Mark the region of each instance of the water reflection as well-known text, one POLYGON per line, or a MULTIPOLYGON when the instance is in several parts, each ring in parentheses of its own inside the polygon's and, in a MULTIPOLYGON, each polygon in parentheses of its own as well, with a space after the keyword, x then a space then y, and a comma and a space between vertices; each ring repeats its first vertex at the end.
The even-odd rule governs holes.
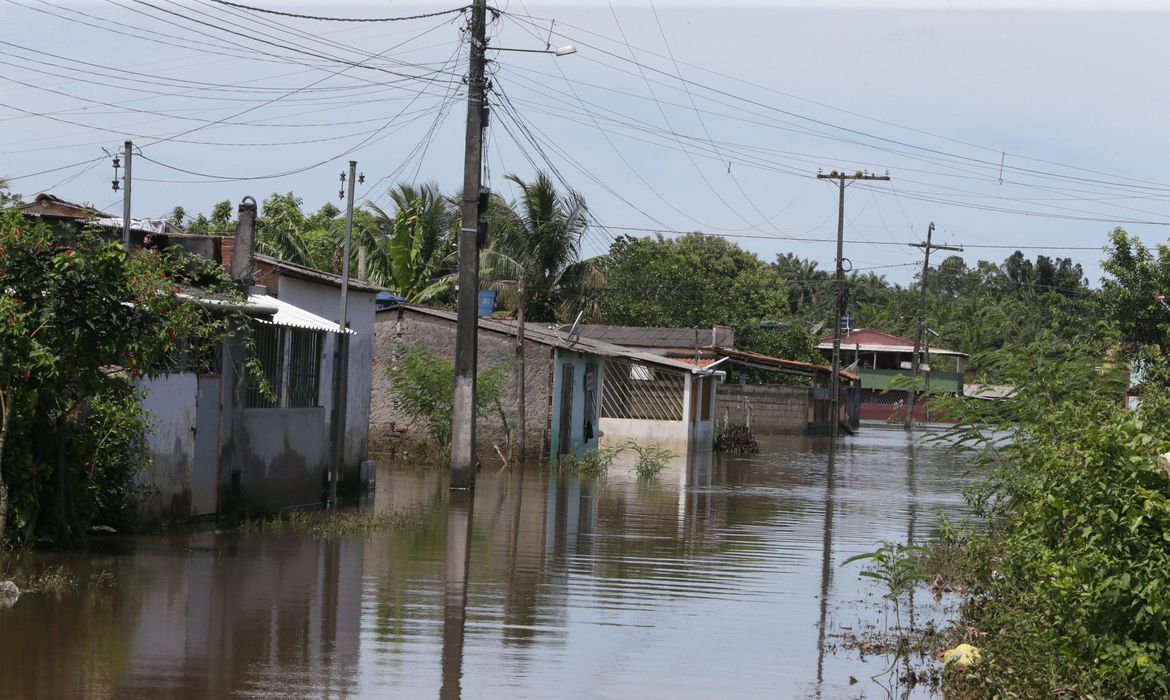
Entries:
POLYGON ((602 481, 552 476, 540 469, 480 473, 474 495, 448 491, 443 471, 380 468, 370 508, 416 513, 419 527, 327 542, 288 535, 211 536, 122 540, 118 549, 58 559, 83 577, 110 568, 118 581, 112 590, 64 597, 25 596, 12 610, 0 610, 0 688, 16 697, 409 697, 578 697, 853 696, 865 691, 848 683, 881 670, 844 652, 833 653, 835 622, 873 614, 863 602, 873 590, 835 562, 872 548, 875 540, 914 538, 918 506, 959 508, 959 484, 944 452, 909 445, 902 431, 876 431, 845 441, 838 452, 818 438, 769 440, 760 455, 682 460, 653 483, 640 482, 619 465, 602 481))
POLYGON ((473 493, 467 490, 451 491, 447 509, 446 575, 443 614, 442 685, 439 697, 444 700, 457 700, 461 697, 468 576, 471 548, 473 493))
POLYGON ((819 617, 818 624, 817 649, 816 694, 819 698, 823 690, 824 676, 824 665, 826 649, 827 621, 829 595, 832 578, 832 538, 834 503, 836 446, 836 441, 829 441, 825 477, 825 488, 823 536, 821 551, 821 568, 820 591, 818 598, 819 617))

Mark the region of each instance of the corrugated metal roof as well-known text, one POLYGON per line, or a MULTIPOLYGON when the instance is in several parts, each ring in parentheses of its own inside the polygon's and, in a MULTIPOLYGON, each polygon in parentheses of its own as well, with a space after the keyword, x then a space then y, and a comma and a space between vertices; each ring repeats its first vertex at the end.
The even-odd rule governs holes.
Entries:
MULTIPOLYGON (((912 351, 914 344, 912 340, 874 329, 860 328, 842 336, 841 343, 842 349, 856 349, 859 345, 862 352, 907 352, 912 351)), ((948 349, 931 347, 930 355, 968 357, 967 353, 948 349)), ((824 350, 832 350, 832 335, 821 337, 818 348, 824 350)))
MULTIPOLYGON (((717 347, 705 349, 732 361, 739 360, 773 366, 781 370, 791 370, 809 375, 822 374, 832 374, 832 368, 828 366, 799 361, 773 357, 751 351, 717 347)), ((839 375, 851 381, 858 380, 858 375, 842 369, 839 375)))
MULTIPOLYGON (((267 317, 257 315, 256 320, 263 323, 280 326, 335 333, 341 333, 342 329, 339 324, 271 296, 265 295, 248 295, 248 302, 249 306, 266 310, 265 307, 275 307, 275 313, 267 317)), ((345 333, 354 334, 354 330, 346 329, 345 333)))
MULTIPOLYGON (((571 341, 566 334, 539 323, 524 323, 525 341, 567 350, 609 357, 617 357, 633 361, 697 374, 708 375, 717 373, 666 357, 584 337, 571 341)), ((391 313, 398 308, 456 322, 458 316, 455 312, 412 304, 398 304, 378 311, 379 314, 391 313)), ((478 328, 512 336, 516 335, 518 324, 513 320, 493 319, 480 317, 478 328)))
POLYGON ((580 328, 580 335, 596 340, 631 347, 662 348, 694 348, 697 342, 700 346, 718 345, 727 347, 734 345, 734 330, 728 327, 701 328, 648 327, 583 324, 580 328))

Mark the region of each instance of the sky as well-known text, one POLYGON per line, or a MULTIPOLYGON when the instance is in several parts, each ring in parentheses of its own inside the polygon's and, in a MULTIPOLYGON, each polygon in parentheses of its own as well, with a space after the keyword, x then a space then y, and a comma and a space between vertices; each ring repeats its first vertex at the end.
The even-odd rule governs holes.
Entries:
MULTIPOLYGON (((1170 95, 1157 75, 1170 61, 1170 15, 1153 2, 925 2, 700 2, 496 0, 501 13, 489 26, 492 113, 487 134, 487 184, 508 198, 516 195, 505 174, 531 179, 538 168, 583 194, 592 214, 583 253, 600 255, 617 236, 699 230, 723 236, 768 260, 791 252, 833 269, 838 189, 815 174, 835 170, 889 174, 890 182, 858 182, 846 189, 845 254, 851 267, 909 285, 922 262, 918 243, 933 220, 936 242, 964 246, 964 259, 1001 261, 1014 251, 1074 258, 1096 284, 1108 232, 1119 225, 1151 245, 1166 241, 1170 219, 1169 147, 1164 126, 1170 95), (579 52, 564 57, 497 50, 570 44, 579 52)), ((338 200, 339 174, 353 158, 365 176, 358 201, 387 205, 386 189, 397 182, 436 182, 447 192, 462 184, 467 52, 460 13, 396 22, 348 23, 260 14, 204 0, 114 0, 71 4, 57 0, 3 0, 6 31, 0 41, 0 173, 26 198, 44 191, 120 214, 121 197, 111 190, 111 154, 128 138, 135 142, 133 216, 162 216, 179 204, 189 213, 207 212, 215 202, 293 191, 309 210, 338 200)), ((248 1, 242 4, 331 17, 398 17, 459 7, 459 3, 248 1)))

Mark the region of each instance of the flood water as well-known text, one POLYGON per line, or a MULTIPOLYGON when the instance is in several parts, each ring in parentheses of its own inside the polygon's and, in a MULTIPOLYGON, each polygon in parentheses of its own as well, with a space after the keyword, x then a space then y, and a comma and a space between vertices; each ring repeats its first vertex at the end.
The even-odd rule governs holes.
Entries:
MULTIPOLYGON (((328 540, 288 534, 181 535, 113 539, 86 553, 37 554, 37 564, 63 564, 83 582, 79 592, 61 597, 31 593, 0 613, 0 698, 628 698, 887 697, 888 691, 868 678, 888 666, 886 657, 861 657, 833 642, 837 631, 861 621, 881 622, 880 591, 841 561, 882 541, 925 538, 938 510, 962 513, 961 487, 971 478, 945 450, 918 446, 902 431, 866 428, 858 436, 843 438, 830 468, 825 438, 791 438, 763 442, 761 455, 723 457, 666 470, 654 483, 640 483, 617 464, 601 482, 554 476, 538 468, 480 473, 473 497, 448 491, 445 471, 380 468, 370 508, 416 513, 419 525, 369 536, 328 540)), ((920 594, 919 619, 944 615, 920 594)))

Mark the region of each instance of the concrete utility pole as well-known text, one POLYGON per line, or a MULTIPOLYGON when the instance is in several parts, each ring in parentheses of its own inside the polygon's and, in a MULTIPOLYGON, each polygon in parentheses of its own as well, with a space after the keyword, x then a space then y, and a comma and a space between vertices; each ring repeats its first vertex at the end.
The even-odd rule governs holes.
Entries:
POLYGON ((525 275, 521 274, 521 278, 518 284, 517 331, 518 390, 519 449, 519 458, 520 468, 523 473, 526 457, 526 391, 525 334, 526 284, 525 275))
MULTIPOLYGON (((341 331, 336 337, 333 367, 334 374, 332 458, 330 462, 328 506, 337 505, 337 486, 341 467, 345 458, 345 436, 348 386, 348 366, 349 344, 347 309, 355 184, 358 178, 356 171, 357 161, 349 161, 347 195, 346 224, 342 255, 342 274, 338 322, 341 331)), ((341 177, 344 182, 347 178, 344 172, 341 177)))
POLYGON ((839 188, 839 214, 836 259, 836 294, 834 336, 832 355, 831 394, 831 437, 835 439, 839 431, 841 321, 844 314, 844 296, 845 282, 843 262, 844 211, 846 182, 860 180, 891 180, 888 175, 881 176, 860 172, 849 175, 834 170, 828 174, 818 172, 817 179, 837 180, 839 188))
POLYGON ((470 52, 461 228, 458 237, 457 337, 455 359, 455 380, 453 401, 450 487, 457 489, 468 489, 473 486, 476 466, 476 377, 477 369, 478 293, 479 197, 482 181, 482 150, 484 119, 487 111, 484 72, 486 41, 486 0, 474 0, 471 11, 470 52))
POLYGON ((915 343, 912 358, 912 377, 915 383, 910 390, 907 410, 904 420, 904 427, 907 431, 912 429, 913 421, 913 411, 918 399, 917 382, 921 365, 928 362, 928 353, 922 353, 925 339, 925 347, 929 348, 929 340, 925 338, 926 330, 925 316, 928 268, 931 250, 945 250, 962 252, 962 246, 933 245, 932 240, 932 234, 935 227, 934 222, 929 223, 926 242, 908 245, 912 247, 922 248, 924 252, 924 260, 922 273, 920 281, 918 317, 916 327, 915 343))
POLYGON ((131 210, 132 156, 133 146, 132 141, 127 140, 124 144, 124 158, 125 162, 124 169, 123 208, 123 246, 126 251, 130 251, 131 241, 130 235, 131 229, 131 210))

